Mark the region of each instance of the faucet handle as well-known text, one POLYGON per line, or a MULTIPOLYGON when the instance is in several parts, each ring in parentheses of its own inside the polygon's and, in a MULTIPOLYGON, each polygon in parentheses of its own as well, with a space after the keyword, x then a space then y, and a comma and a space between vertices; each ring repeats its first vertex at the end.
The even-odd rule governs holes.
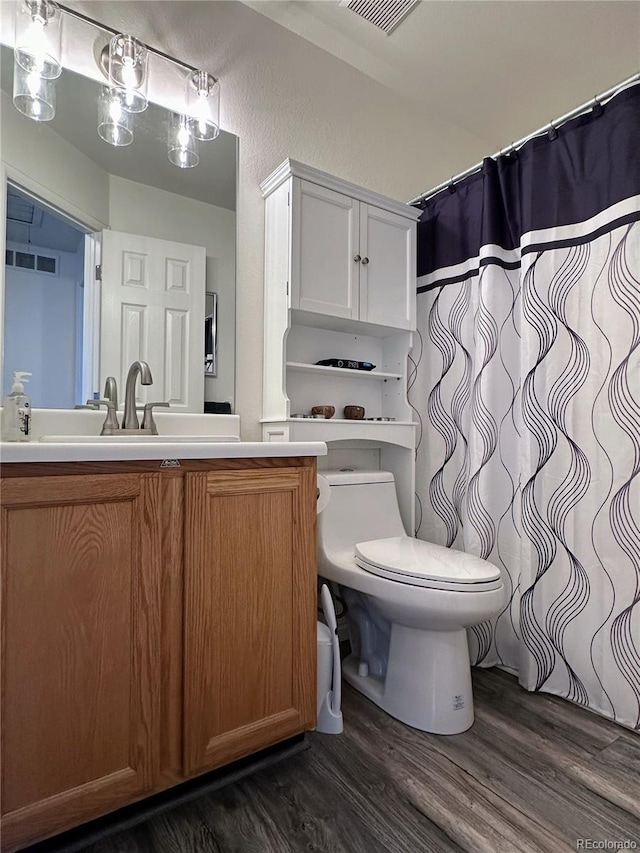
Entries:
POLYGON ((107 413, 101 431, 101 435, 110 435, 114 431, 119 429, 119 424, 117 419, 116 404, 111 400, 109 399, 87 400, 87 404, 92 404, 97 408, 102 405, 107 407, 107 413))
POLYGON ((153 417, 153 407, 170 407, 170 402, 149 402, 144 405, 144 412, 142 424, 142 429, 149 429, 152 435, 158 435, 157 426, 153 417))
POLYGON ((102 405, 108 408, 108 410, 115 409, 115 404, 109 399, 97 399, 93 398, 86 401, 86 406, 81 406, 77 408, 98 408, 102 405))

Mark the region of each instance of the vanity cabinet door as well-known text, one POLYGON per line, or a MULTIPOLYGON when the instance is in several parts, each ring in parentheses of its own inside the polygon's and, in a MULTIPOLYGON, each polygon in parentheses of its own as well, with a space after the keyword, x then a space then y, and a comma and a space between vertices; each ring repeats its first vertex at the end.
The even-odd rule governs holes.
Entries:
POLYGON ((359 310, 359 288, 358 235, 359 202, 345 195, 299 179, 294 179, 292 185, 291 308, 349 319, 357 319, 359 310))
POLYGON ((190 775, 221 765, 313 727, 315 721, 316 599, 315 533, 316 465, 300 468, 186 474, 184 686, 185 713, 184 746, 185 772, 190 775))
POLYGON ((159 665, 160 549, 162 534, 160 519, 160 474, 109 474, 103 475, 8 478, 2 484, 2 614, 3 629, 2 754, 2 850, 12 850, 105 813, 152 791, 159 774, 159 665))

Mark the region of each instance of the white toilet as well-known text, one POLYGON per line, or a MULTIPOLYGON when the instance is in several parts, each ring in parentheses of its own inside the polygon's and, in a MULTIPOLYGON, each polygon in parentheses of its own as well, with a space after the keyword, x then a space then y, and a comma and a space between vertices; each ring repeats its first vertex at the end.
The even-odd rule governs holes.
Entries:
POLYGON ((393 475, 385 471, 321 471, 329 486, 329 502, 318 517, 318 575, 339 584, 347 607, 352 653, 342 664, 345 680, 394 717, 417 729, 438 734, 455 734, 467 730, 473 723, 473 701, 466 629, 496 615, 505 603, 505 591, 499 568, 482 559, 407 536, 399 512, 393 475))

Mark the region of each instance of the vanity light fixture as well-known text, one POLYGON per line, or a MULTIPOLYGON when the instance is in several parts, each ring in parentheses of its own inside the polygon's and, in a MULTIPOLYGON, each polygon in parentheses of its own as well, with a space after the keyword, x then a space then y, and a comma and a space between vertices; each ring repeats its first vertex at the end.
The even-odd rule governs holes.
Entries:
POLYGON ((219 133, 220 86, 218 80, 205 71, 199 70, 188 75, 186 96, 187 100, 187 112, 190 117, 192 134, 196 139, 206 141, 215 139, 219 133))
POLYGON ((119 34, 114 36, 102 51, 100 63, 103 71, 106 75, 110 87, 120 89, 123 93, 122 101, 123 108, 132 113, 139 113, 145 111, 148 105, 147 93, 148 83, 148 53, 145 45, 130 35, 119 34))
POLYGON ((13 93, 13 103, 22 114, 36 121, 49 121, 55 116, 55 79, 61 74, 61 11, 55 3, 44 0, 20 0, 16 6, 13 93))
POLYGON ((169 117, 168 146, 168 159, 175 165, 181 168, 191 168, 196 166, 200 160, 197 150, 197 142, 192 132, 192 122, 188 116, 172 113, 169 117))
POLYGON ((28 72, 15 61, 14 66, 13 89, 13 102, 15 106, 23 115, 36 121, 48 121, 54 118, 55 112, 55 80, 40 77, 35 71, 28 72))
POLYGON ((131 144, 134 138, 133 129, 133 114, 126 109, 126 92, 122 89, 116 88, 102 87, 99 97, 98 106, 98 125, 97 130, 100 137, 106 142, 116 147, 121 147, 131 144))
POLYGON ((60 76, 62 70, 61 57, 61 10, 52 0, 19 0, 16 7, 14 56, 16 64, 28 73, 32 73, 45 80, 53 80, 60 76))
MULTIPOLYGON (((210 74, 144 44, 133 36, 121 33, 52 0, 16 0, 16 37, 14 47, 14 76, 13 103, 22 114, 36 121, 48 121, 55 117, 55 80, 62 72, 62 19, 66 17, 82 23, 85 33, 87 24, 93 30, 82 50, 99 48, 98 64, 106 80, 106 85, 101 86, 98 102, 98 133, 103 140, 117 148, 132 144, 134 114, 144 112, 148 104, 149 76, 149 57, 153 56, 153 68, 165 72, 167 63, 180 69, 180 75, 176 79, 177 86, 161 84, 162 100, 171 106, 168 115, 168 157, 171 162, 181 168, 191 168, 199 163, 198 140, 214 140, 220 133, 220 82, 210 74)), ((77 64, 75 34, 65 45, 65 64, 74 69, 77 64)))

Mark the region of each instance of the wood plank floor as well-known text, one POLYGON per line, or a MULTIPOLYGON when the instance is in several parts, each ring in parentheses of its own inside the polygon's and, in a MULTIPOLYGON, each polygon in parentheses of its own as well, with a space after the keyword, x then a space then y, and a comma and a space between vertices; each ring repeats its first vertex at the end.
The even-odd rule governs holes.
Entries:
POLYGON ((474 670, 476 722, 464 735, 440 737, 417 732, 395 721, 348 687, 344 701, 345 733, 340 737, 312 734, 312 748, 226 788, 182 806, 85 849, 90 853, 389 853, 561 853, 580 849, 579 838, 599 842, 634 842, 640 850, 640 736, 558 698, 524 692, 513 677, 496 670, 474 670))

